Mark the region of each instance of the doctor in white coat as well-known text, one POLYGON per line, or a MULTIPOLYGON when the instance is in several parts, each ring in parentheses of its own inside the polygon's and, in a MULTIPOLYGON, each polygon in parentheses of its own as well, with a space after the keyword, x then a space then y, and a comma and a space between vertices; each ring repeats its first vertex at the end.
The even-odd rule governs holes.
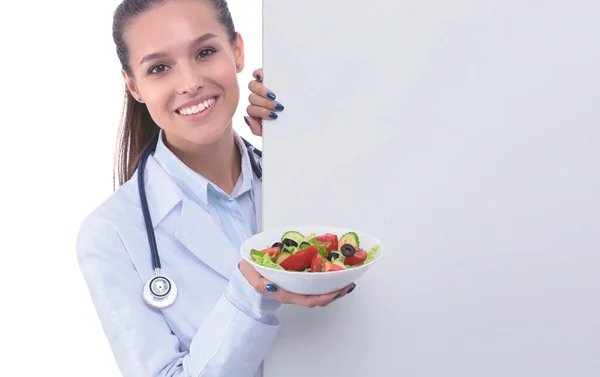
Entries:
MULTIPOLYGON (((237 76, 244 64, 243 43, 233 24, 225 0, 124 0, 114 14, 113 35, 127 90, 120 144, 119 188, 83 221, 77 241, 77 257, 101 323, 119 367, 125 377, 260 377, 262 362, 278 331, 279 322, 275 314, 282 303, 309 307, 324 306, 348 293, 354 286, 323 296, 302 296, 283 291, 267 281, 239 256, 238 248, 243 240, 261 230, 261 182, 252 169, 249 150, 232 128, 232 118, 239 100, 237 76), (144 172, 144 186, 163 272, 175 281, 179 292, 174 304, 165 308, 151 307, 142 297, 144 283, 154 275, 139 193, 137 164, 142 153, 155 140, 157 148, 148 158, 144 172)), ((260 82, 262 73, 258 71, 253 82, 247 121, 255 133, 261 135, 259 119, 275 119, 283 107, 260 82)))

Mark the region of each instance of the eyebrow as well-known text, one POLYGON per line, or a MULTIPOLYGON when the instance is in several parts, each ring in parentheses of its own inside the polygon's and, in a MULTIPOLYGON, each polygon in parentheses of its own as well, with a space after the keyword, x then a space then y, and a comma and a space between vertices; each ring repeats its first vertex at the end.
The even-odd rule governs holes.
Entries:
MULTIPOLYGON (((151 53, 144 56, 141 60, 139 64, 140 65, 152 60, 166 57, 166 53, 161 52, 157 52, 155 53, 151 53)), ((218 36, 216 35, 211 33, 207 33, 197 38, 190 44, 190 48, 191 48, 200 44, 210 39, 215 38, 218 36)))

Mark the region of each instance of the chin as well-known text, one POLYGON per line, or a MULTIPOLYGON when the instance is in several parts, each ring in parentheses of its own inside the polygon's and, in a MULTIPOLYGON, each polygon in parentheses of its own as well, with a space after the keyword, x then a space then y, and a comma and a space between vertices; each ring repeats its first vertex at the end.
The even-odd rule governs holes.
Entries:
POLYGON ((210 145, 215 143, 222 139, 223 137, 228 135, 231 128, 231 118, 227 119, 219 120, 216 119, 212 121, 201 124, 195 125, 186 124, 184 130, 180 133, 181 137, 196 145, 210 145))

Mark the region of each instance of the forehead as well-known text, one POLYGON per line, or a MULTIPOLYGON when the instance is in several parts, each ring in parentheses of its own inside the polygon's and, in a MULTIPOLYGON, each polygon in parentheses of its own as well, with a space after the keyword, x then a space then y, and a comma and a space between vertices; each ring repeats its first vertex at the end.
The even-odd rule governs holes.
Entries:
POLYGON ((144 55, 149 53, 162 52, 188 46, 191 41, 206 33, 213 33, 220 37, 226 38, 226 31, 219 22, 216 12, 208 0, 170 0, 154 7, 132 20, 126 29, 124 37, 129 49, 131 57, 144 55))

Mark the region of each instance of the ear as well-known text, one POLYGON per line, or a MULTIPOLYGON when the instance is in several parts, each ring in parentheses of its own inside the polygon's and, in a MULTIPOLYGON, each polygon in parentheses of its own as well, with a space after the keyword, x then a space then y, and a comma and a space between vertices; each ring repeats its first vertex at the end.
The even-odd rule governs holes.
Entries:
POLYGON ((125 83, 127 89, 130 93, 138 102, 143 103, 143 100, 139 92, 135 83, 134 79, 127 74, 123 69, 122 73, 125 83))
POLYGON ((242 71, 244 67, 245 63, 244 43, 241 35, 238 31, 237 36, 237 38, 236 43, 234 49, 234 56, 236 68, 238 73, 242 71))

